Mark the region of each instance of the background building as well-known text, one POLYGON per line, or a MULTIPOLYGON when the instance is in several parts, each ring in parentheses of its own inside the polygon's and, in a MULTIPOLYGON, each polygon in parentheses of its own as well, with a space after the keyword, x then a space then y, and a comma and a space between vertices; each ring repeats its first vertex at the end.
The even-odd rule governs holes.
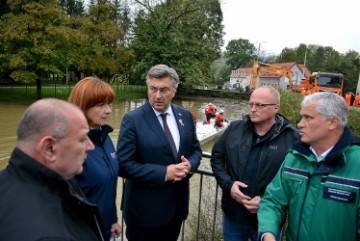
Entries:
MULTIPOLYGON (((261 71, 258 78, 256 82, 256 87, 267 86, 272 86, 281 90, 289 90, 290 86, 288 77, 278 74, 270 72, 261 71)), ((250 89, 252 73, 252 68, 239 68, 232 71, 229 83, 226 85, 230 88, 239 88, 243 90, 250 89)), ((306 78, 310 76, 311 74, 307 67, 302 64, 298 64, 295 62, 288 62, 286 63, 274 63, 270 65, 272 65, 281 67, 288 70, 291 70, 294 74, 293 80, 294 84, 298 84, 301 80, 306 78)))

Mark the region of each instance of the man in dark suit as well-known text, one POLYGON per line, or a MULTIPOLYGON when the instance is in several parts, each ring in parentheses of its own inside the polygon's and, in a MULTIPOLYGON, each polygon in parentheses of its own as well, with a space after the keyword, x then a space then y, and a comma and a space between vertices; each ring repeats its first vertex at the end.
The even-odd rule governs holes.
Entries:
POLYGON ((125 178, 125 186, 123 192, 122 210, 126 225, 126 236, 129 241, 176 241, 179 235, 182 222, 187 218, 189 206, 189 179, 194 171, 198 168, 202 155, 199 142, 196 135, 195 127, 191 113, 187 110, 171 103, 179 83, 179 78, 175 70, 165 65, 156 65, 148 71, 146 79, 148 94, 148 101, 137 109, 126 114, 122 121, 117 147, 117 154, 120 165, 119 175, 125 178))

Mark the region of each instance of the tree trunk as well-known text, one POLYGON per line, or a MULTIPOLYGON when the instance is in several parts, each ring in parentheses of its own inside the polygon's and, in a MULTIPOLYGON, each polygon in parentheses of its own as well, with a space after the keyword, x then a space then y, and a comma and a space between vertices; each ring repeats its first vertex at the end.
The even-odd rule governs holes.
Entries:
POLYGON ((37 78, 36 81, 36 92, 37 98, 38 100, 42 99, 42 89, 41 82, 41 78, 37 78))

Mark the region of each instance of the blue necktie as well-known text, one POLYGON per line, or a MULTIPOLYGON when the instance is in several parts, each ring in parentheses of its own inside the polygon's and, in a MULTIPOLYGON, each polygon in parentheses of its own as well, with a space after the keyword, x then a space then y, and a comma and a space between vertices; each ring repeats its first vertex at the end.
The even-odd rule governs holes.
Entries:
POLYGON ((174 156, 176 160, 177 156, 177 151, 176 146, 171 133, 169 127, 168 127, 166 119, 167 113, 165 113, 161 114, 161 116, 163 121, 164 131, 170 145, 174 156))

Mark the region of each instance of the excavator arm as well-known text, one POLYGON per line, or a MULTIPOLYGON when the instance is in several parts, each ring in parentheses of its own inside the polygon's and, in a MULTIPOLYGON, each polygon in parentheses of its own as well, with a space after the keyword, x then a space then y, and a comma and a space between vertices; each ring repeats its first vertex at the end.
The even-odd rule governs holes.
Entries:
POLYGON ((284 68, 280 66, 269 64, 262 63, 258 61, 255 61, 252 69, 251 86, 253 92, 256 87, 257 79, 259 75, 260 72, 267 72, 276 74, 284 76, 285 76, 290 79, 289 80, 290 85, 292 86, 292 80, 294 76, 294 73, 290 70, 284 68))

